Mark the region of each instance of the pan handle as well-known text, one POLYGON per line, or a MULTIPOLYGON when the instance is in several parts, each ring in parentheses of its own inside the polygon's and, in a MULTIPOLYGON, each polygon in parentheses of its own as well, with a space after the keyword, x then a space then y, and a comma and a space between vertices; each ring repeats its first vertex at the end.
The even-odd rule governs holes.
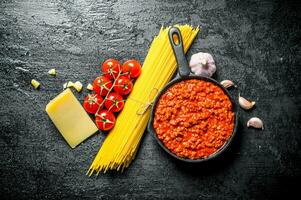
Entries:
POLYGON ((176 27, 171 27, 173 28, 170 28, 168 36, 169 36, 170 43, 174 52, 178 67, 179 75, 182 76, 188 76, 190 73, 190 69, 184 53, 184 50, 182 38, 180 30, 176 27), (174 41, 174 36, 176 36, 178 42, 174 41))

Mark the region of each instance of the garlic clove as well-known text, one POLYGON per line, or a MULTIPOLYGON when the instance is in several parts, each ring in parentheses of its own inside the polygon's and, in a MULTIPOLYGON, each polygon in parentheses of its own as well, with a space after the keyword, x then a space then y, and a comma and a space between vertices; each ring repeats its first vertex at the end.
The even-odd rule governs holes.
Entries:
POLYGON ((252 117, 247 123, 247 127, 252 127, 260 129, 264 130, 262 129, 264 129, 262 120, 256 117, 252 117))
POLYGON ((225 88, 229 88, 233 86, 236 87, 234 83, 230 80, 224 80, 220 82, 222 86, 223 85, 225 88))
POLYGON ((207 70, 209 74, 209 78, 210 77, 216 72, 216 65, 214 64, 207 63, 207 70))
POLYGON ((191 71, 196 75, 202 75, 207 74, 207 71, 202 68, 194 67, 195 68, 191 68, 191 71))
POLYGON ((201 70, 201 68, 195 67, 191 67, 191 71, 195 73, 196 73, 201 70))
POLYGON ((243 109, 248 110, 252 108, 255 104, 255 102, 253 101, 249 101, 243 97, 242 98, 239 94, 239 104, 243 109))
POLYGON ((199 66, 201 61, 200 57, 203 57, 199 54, 201 53, 196 53, 198 54, 193 54, 191 57, 189 64, 189 65, 191 68, 196 67, 198 67, 199 66))

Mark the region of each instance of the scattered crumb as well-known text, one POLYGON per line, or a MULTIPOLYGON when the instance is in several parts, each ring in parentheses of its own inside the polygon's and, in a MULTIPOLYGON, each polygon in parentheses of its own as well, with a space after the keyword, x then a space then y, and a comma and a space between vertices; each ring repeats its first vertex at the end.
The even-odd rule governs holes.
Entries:
POLYGON ((36 89, 39 89, 40 85, 40 84, 37 80, 33 79, 31 81, 32 86, 36 89))
POLYGON ((81 82, 80 81, 76 81, 73 86, 79 93, 81 91, 83 86, 81 82))
POLYGON ((93 86, 89 83, 86 88, 87 88, 87 89, 92 91, 93 90, 93 86))
POLYGON ((50 69, 48 72, 49 75, 56 76, 56 69, 52 68, 54 69, 50 69))
POLYGON ((63 84, 63 89, 65 89, 70 87, 74 87, 74 83, 71 81, 69 81, 63 84))

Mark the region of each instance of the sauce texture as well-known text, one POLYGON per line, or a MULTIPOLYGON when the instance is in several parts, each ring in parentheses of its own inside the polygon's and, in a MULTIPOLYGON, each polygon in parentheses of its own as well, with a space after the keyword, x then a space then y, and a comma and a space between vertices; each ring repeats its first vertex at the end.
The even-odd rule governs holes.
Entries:
POLYGON ((160 98, 156 106, 153 126, 158 137, 171 152, 182 158, 194 159, 205 158, 219 150, 226 142, 232 134, 234 126, 234 114, 232 110, 232 104, 229 98, 221 88, 210 82, 194 79, 179 82, 171 86, 160 98))

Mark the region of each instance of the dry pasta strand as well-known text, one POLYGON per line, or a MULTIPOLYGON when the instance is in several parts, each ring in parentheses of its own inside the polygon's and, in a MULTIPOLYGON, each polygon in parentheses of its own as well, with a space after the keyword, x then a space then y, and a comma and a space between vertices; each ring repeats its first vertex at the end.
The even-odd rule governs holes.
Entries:
MULTIPOLYGON (((105 173, 110 170, 114 170, 123 172, 130 164, 135 157, 142 137, 150 116, 150 112, 149 105, 153 99, 149 96, 153 96, 154 88, 158 93, 166 84, 170 80, 177 69, 177 66, 173 51, 168 38, 168 32, 171 27, 161 27, 158 35, 154 38, 144 62, 141 75, 135 82, 133 89, 128 98, 121 113, 119 114, 114 127, 110 132, 105 140, 86 174, 90 176, 95 172, 97 176, 101 172, 105 173), (142 113, 136 112, 142 109, 140 108, 145 108, 142 113)), ((194 28, 189 25, 175 25, 180 29, 183 40, 185 53, 187 52, 198 32, 199 28, 194 28)))

